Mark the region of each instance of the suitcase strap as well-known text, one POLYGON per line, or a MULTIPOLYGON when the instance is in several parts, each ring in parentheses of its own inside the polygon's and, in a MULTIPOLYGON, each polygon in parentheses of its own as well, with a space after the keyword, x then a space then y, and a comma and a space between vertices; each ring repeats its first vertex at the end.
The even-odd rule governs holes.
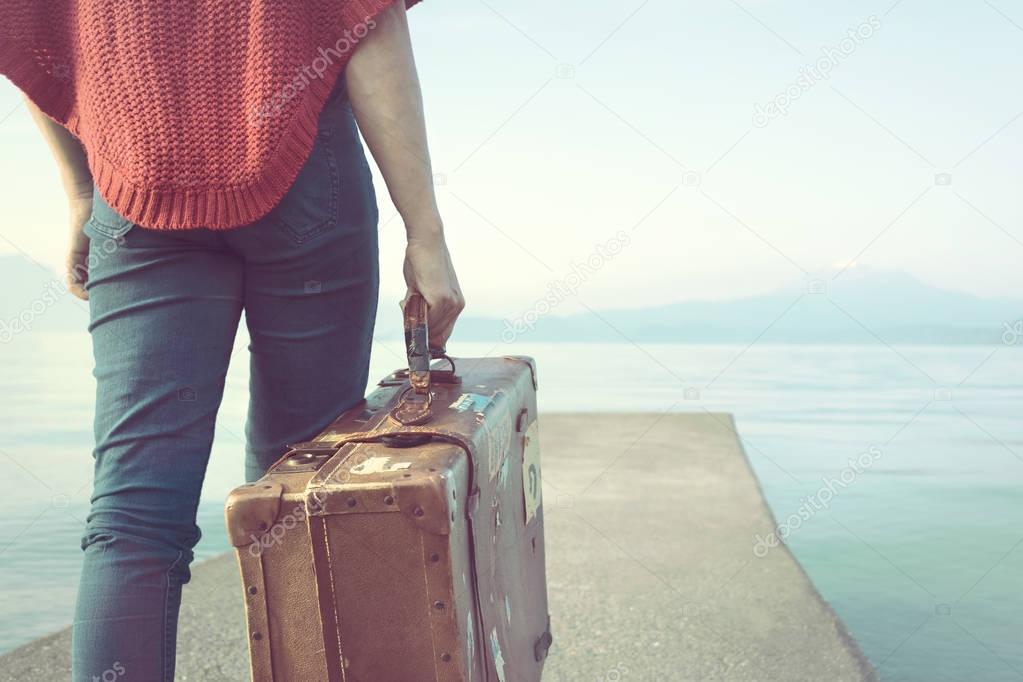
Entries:
MULTIPOLYGON (((469 551, 472 580, 475 641, 485 642, 486 627, 483 616, 482 603, 476 559, 476 538, 474 518, 480 492, 477 483, 477 459, 473 443, 458 432, 440 428, 413 427, 390 431, 374 431, 352 432, 336 443, 337 450, 349 444, 384 442, 386 438, 406 434, 410 436, 428 436, 433 439, 459 446, 466 454, 469 460, 468 472, 469 476, 468 489, 470 493, 464 510, 468 528, 469 551)), ((311 536, 314 547, 314 556, 327 556, 326 534, 313 532, 311 536)), ((329 566, 317 561, 315 566, 317 579, 321 589, 327 588, 333 593, 332 577, 322 578, 320 568, 330 573, 329 566)), ((484 680, 490 681, 492 668, 491 653, 488 646, 482 645, 481 649, 484 661, 484 680)), ((344 661, 343 652, 338 651, 337 661, 344 661)), ((339 629, 336 646, 341 647, 339 629)))

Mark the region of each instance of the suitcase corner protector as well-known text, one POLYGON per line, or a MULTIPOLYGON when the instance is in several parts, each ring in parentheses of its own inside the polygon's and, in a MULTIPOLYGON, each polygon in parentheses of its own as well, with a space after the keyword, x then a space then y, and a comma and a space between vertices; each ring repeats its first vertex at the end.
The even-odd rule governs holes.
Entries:
POLYGON ((464 510, 457 508, 457 504, 453 498, 451 483, 445 476, 432 476, 424 480, 421 478, 418 484, 410 484, 398 483, 394 488, 398 507, 417 527, 437 535, 448 535, 451 531, 451 525, 460 514, 464 514, 464 510))
POLYGON ((264 479, 238 487, 229 494, 225 504, 225 517, 229 538, 233 547, 243 547, 257 541, 272 525, 276 520, 280 510, 284 487, 279 483, 264 479))

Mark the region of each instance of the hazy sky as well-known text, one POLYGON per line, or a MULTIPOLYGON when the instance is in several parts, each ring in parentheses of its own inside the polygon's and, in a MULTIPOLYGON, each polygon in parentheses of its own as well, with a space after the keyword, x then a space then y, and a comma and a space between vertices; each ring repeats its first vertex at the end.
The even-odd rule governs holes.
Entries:
MULTIPOLYGON (((456 262, 473 311, 511 316, 544 295, 550 281, 564 278, 610 240, 618 240, 618 253, 590 259, 599 265, 558 312, 571 312, 579 302, 598 308, 764 293, 853 258, 863 265, 906 271, 934 285, 990 296, 1018 296, 1023 281, 1023 211, 1019 198, 1023 169, 1023 0, 820 2, 634 0, 630 2, 427 1, 411 12, 442 206, 456 262), (753 114, 790 90, 786 113, 753 114)), ((0 200, 5 208, 0 227, 0 251, 23 250, 41 261, 59 262, 64 232, 64 204, 51 162, 11 84, 0 84, 0 200)), ((382 218, 384 299, 400 295, 401 226, 378 179, 382 218)))

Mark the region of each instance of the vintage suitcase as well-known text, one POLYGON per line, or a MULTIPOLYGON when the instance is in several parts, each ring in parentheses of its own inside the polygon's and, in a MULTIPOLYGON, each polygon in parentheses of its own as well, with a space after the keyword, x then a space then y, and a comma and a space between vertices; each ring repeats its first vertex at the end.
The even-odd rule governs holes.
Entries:
POLYGON ((260 481, 235 489, 227 501, 226 520, 242 573, 248 625, 252 678, 256 682, 406 682, 462 680, 469 682, 528 682, 538 680, 551 640, 546 591, 535 364, 527 357, 438 360, 432 370, 426 344, 425 305, 413 298, 405 311, 410 367, 387 376, 363 403, 342 415, 313 441, 294 445, 260 481))

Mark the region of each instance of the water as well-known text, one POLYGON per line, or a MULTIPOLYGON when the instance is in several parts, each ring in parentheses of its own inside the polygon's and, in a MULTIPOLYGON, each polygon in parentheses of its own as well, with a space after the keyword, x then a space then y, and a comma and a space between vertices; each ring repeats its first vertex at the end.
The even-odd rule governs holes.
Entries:
MULTIPOLYGON (((1020 418, 1023 352, 1013 347, 865 346, 744 346, 528 344, 514 347, 456 343, 457 353, 466 356, 519 351, 539 359, 542 411, 728 411, 735 414, 744 444, 779 523, 792 516, 789 544, 820 591, 840 615, 885 680, 1017 680, 1023 678, 1023 428, 1020 418), (872 453, 868 466, 837 484, 852 458, 872 453)), ((0 391, 0 470, 4 486, 0 504, 0 652, 69 623, 80 554, 77 546, 90 484, 91 356, 86 335, 34 333, 1 348, 4 370, 0 391)), ((239 338, 200 511, 204 537, 196 552, 203 559, 227 549, 222 518, 222 497, 242 479, 240 448, 246 392, 244 340, 239 338)), ((380 343, 374 353, 372 377, 401 365, 401 343, 380 343)))

